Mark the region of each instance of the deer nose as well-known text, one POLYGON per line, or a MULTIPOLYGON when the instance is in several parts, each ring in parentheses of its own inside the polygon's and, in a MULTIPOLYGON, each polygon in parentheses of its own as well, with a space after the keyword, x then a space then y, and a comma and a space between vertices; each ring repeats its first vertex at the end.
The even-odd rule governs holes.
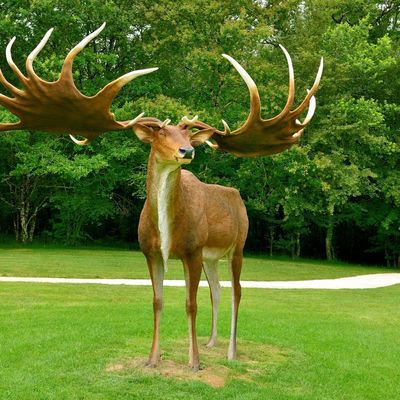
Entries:
POLYGON ((193 147, 181 147, 180 149, 179 147, 179 152, 182 157, 183 158, 187 159, 191 159, 194 158, 194 153, 195 151, 193 147))

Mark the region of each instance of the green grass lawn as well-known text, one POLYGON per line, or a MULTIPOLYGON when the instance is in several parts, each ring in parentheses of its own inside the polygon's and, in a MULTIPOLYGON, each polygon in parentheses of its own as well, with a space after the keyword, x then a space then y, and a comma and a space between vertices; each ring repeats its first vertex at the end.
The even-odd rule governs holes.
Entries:
MULTIPOLYGON (((63 285, 0 283, 0 400, 185 399, 352 399, 400 399, 400 310, 399 306, 400 286, 369 290, 266 290, 244 289, 239 319, 238 361, 228 362, 225 357, 230 323, 230 290, 222 289, 219 331, 221 340, 218 348, 210 351, 201 346, 201 360, 205 368, 195 375, 187 367, 187 332, 184 288, 166 288, 162 332, 163 361, 158 369, 147 369, 143 367, 151 343, 152 325, 152 291, 150 287, 111 287, 96 285, 63 285)), ((148 272, 141 252, 112 249, 15 248, 2 246, 0 250, 0 276, 28 276, 110 278, 148 278, 148 272)), ((246 256, 242 278, 249 280, 284 280, 330 278, 371 273, 397 271, 383 268, 305 260, 297 261, 246 256)), ((208 289, 199 288, 198 334, 203 345, 206 341, 210 323, 210 309, 208 289)), ((166 278, 184 278, 179 261, 172 261, 166 278)), ((221 279, 228 279, 227 262, 221 262, 221 279)))
MULTIPOLYGON (((0 400, 12 400, 173 399, 370 399, 400 399, 400 310, 399 306, 400 286, 369 290, 310 291, 244 289, 239 319, 239 361, 229 362, 225 359, 226 340, 229 336, 230 290, 224 289, 222 293, 219 328, 222 345, 213 353, 201 348, 201 358, 205 369, 197 374, 185 370, 187 351, 186 338, 187 332, 184 302, 185 288, 166 288, 162 331, 163 365, 169 373, 165 374, 162 369, 146 370, 142 366, 151 342, 152 322, 151 287, 112 287, 92 285, 59 285, 0 283, 0 400), (200 379, 208 374, 208 379, 223 376, 223 383, 215 387, 200 379)), ((208 289, 199 289, 198 335, 207 337, 210 323, 210 310, 208 289)))
MULTIPOLYGON (((116 249, 83 249, 51 248, 22 248, 0 247, 0 276, 73 277, 78 278, 149 278, 145 259, 141 252, 116 249)), ((364 266, 333 262, 329 263, 316 260, 301 260, 295 261, 288 259, 257 257, 245 257, 242 275, 242 280, 295 280, 333 278, 355 275, 399 271, 380 267, 364 266)), ((171 259, 166 279, 183 279, 182 262, 171 259)), ((230 279, 227 263, 223 259, 220 263, 220 279, 225 280, 230 279)))

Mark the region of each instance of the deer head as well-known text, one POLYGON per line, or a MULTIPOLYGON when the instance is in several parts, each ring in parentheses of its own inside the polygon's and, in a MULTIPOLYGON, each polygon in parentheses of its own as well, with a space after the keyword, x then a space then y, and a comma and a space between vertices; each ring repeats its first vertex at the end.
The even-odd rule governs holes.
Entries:
POLYGON ((123 86, 134 78, 153 72, 158 68, 151 68, 129 72, 108 84, 94 96, 85 96, 75 86, 72 74, 72 64, 75 57, 82 49, 104 29, 106 23, 86 37, 70 51, 65 60, 58 80, 54 82, 47 82, 38 77, 33 69, 33 61, 45 45, 52 32, 52 28, 47 32, 37 47, 31 52, 26 61, 27 77, 23 74, 12 60, 11 50, 15 37, 9 43, 6 49, 7 62, 23 86, 22 90, 12 85, 0 71, 0 81, 13 97, 0 94, 0 104, 21 119, 16 123, 0 123, 0 131, 21 129, 40 130, 52 133, 60 133, 79 134, 87 139, 79 141, 72 137, 77 144, 86 145, 105 131, 133 129, 141 140, 153 143, 154 150, 171 135, 186 137, 182 148, 205 142, 214 148, 226 151, 239 156, 258 156, 275 154, 284 151, 298 141, 304 129, 311 120, 315 110, 316 104, 314 95, 318 88, 323 68, 322 58, 314 84, 300 105, 292 111, 294 96, 294 73, 291 59, 287 51, 280 45, 289 65, 289 92, 286 105, 278 115, 270 119, 262 119, 260 97, 255 83, 250 76, 237 61, 227 55, 223 55, 235 68, 245 81, 250 93, 250 111, 246 122, 238 129, 231 131, 227 123, 223 120, 224 130, 222 131, 195 118, 191 120, 184 116, 178 127, 172 127, 154 118, 143 118, 143 113, 128 121, 117 121, 109 109, 114 98, 123 86), (308 113, 301 123, 298 118, 308 106, 308 113), (197 129, 191 135, 189 129, 197 129))
POLYGON ((163 122, 154 118, 142 118, 132 127, 138 138, 145 143, 150 143, 154 156, 158 162, 167 163, 186 164, 191 162, 195 154, 194 147, 204 143, 212 136, 213 131, 208 129, 200 130, 194 133, 189 130, 186 124, 180 124, 177 126, 168 125, 171 121, 168 119, 163 122))

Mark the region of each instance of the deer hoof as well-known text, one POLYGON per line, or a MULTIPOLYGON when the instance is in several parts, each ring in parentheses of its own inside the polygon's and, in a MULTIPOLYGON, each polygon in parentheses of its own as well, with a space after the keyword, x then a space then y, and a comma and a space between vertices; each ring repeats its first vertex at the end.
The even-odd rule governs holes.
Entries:
POLYGON ((157 366, 157 362, 151 361, 153 360, 149 360, 145 362, 144 366, 147 368, 156 368, 157 366))
POLYGON ((200 364, 196 365, 190 365, 189 363, 189 369, 190 367, 191 371, 195 373, 200 371, 204 369, 204 365, 200 364))

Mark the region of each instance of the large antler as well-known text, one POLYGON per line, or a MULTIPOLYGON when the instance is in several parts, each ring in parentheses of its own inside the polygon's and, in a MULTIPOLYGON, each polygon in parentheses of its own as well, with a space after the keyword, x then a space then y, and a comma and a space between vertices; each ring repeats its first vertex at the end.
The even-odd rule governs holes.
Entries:
POLYGON ((116 121, 113 113, 109 109, 114 98, 123 86, 136 77, 153 72, 156 68, 133 71, 122 76, 107 85, 94 96, 85 96, 77 89, 73 81, 72 66, 75 56, 93 39, 105 28, 105 22, 101 27, 86 37, 76 46, 71 50, 65 59, 59 79, 54 82, 47 82, 38 77, 32 68, 33 61, 46 44, 53 30, 49 30, 35 49, 31 52, 26 61, 26 67, 27 77, 22 73, 13 61, 11 51, 15 36, 9 43, 6 49, 7 62, 23 86, 23 90, 17 88, 7 81, 0 70, 0 81, 3 85, 14 97, 8 97, 0 93, 0 104, 18 117, 21 121, 14 123, 0 123, 0 131, 23 129, 40 130, 57 133, 79 134, 87 139, 83 141, 75 141, 79 144, 87 144, 102 133, 106 131, 127 129, 133 126, 143 114, 130 121, 116 121))
POLYGON ((246 122, 238 129, 231 131, 226 122, 222 120, 225 130, 221 131, 203 122, 197 121, 197 117, 190 121, 187 117, 182 117, 182 124, 199 129, 212 129, 216 132, 212 137, 217 144, 212 146, 239 156, 245 156, 249 157, 276 154, 286 150, 298 141, 304 129, 310 121, 314 113, 316 105, 314 94, 318 88, 323 69, 323 59, 321 58, 319 69, 314 84, 300 105, 296 109, 291 110, 294 99, 295 89, 293 65, 290 56, 284 47, 280 46, 286 57, 289 69, 289 93, 285 107, 276 117, 265 120, 261 118, 261 105, 260 98, 256 84, 250 76, 238 62, 228 55, 223 55, 235 68, 243 78, 250 92, 250 111, 246 122), (309 106, 308 112, 303 122, 299 122, 298 118, 304 111, 309 106))

